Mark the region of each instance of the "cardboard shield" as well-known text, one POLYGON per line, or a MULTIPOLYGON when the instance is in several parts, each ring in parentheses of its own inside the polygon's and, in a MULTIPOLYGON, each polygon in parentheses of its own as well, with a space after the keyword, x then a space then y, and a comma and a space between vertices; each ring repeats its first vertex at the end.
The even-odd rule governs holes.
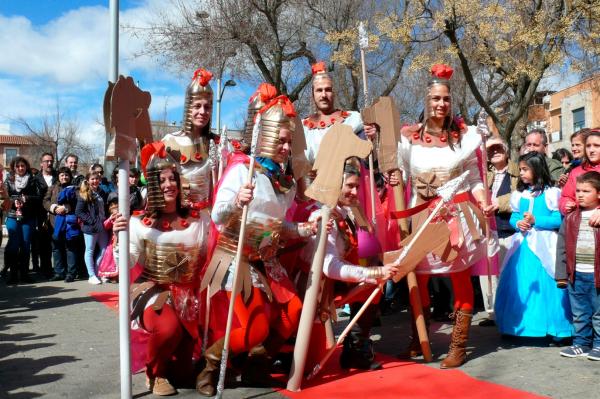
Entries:
POLYGON ((388 172, 398 168, 397 157, 397 144, 400 139, 400 132, 401 128, 399 112, 392 97, 380 97, 374 104, 366 108, 362 112, 362 116, 364 124, 378 124, 380 132, 376 146, 377 156, 380 171, 384 172, 388 172))
POLYGON ((306 157, 305 152, 307 146, 301 119, 297 115, 294 119, 294 123, 295 129, 293 133, 292 146, 291 151, 292 167, 294 178, 297 181, 308 174, 312 168, 306 157))
POLYGON ((137 154, 136 137, 142 146, 152 141, 152 133, 148 109, 151 102, 151 96, 149 92, 143 91, 137 87, 131 77, 120 76, 115 84, 110 82, 104 98, 104 118, 107 134, 111 134, 111 140, 107 149, 106 160, 123 159, 134 160, 137 154))
POLYGON ((372 145, 370 141, 363 140, 356 136, 350 126, 339 123, 335 123, 324 136, 319 148, 313 168, 317 173, 316 178, 306 191, 305 195, 333 209, 337 204, 343 181, 343 172, 345 160, 351 157, 366 158, 372 150, 372 145))

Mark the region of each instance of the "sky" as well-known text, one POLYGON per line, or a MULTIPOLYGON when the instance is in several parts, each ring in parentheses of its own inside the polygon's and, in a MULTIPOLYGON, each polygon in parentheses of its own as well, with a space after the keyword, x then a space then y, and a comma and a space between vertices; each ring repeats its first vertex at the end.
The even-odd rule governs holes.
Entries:
MULTIPOLYGON (((45 116, 53 116, 58 102, 66 120, 75 120, 79 124, 83 140, 93 145, 101 152, 104 144, 104 128, 96 122, 102 119, 102 103, 107 84, 109 69, 109 0, 0 0, 0 100, 0 124, 10 124, 11 133, 22 133, 13 120, 19 118, 24 118, 35 124, 45 116)), ((186 76, 178 74, 155 59, 147 56, 138 57, 133 56, 145 47, 143 41, 121 30, 119 41, 119 73, 133 77, 141 88, 152 93, 152 102, 150 110, 152 120, 162 120, 166 117, 169 122, 181 122, 185 88, 194 70, 203 65, 191 65, 186 76)), ((223 97, 221 116, 222 125, 232 126, 239 123, 246 111, 244 106, 253 89, 242 82, 236 86, 227 88, 223 97)), ((120 0, 120 25, 147 27, 151 11, 166 7, 168 2, 160 0, 120 0)), ((216 114, 213 114, 213 127, 216 127, 216 114)), ((216 91, 216 81, 211 84, 216 91)))

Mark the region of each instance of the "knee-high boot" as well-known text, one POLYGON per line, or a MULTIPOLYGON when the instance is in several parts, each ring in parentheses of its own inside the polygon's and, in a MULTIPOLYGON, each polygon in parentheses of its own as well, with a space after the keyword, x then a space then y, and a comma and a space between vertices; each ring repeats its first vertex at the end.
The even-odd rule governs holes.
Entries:
MULTIPOLYGON (((400 358, 406 359, 409 358, 414 358, 422 355, 422 350, 415 319, 414 318, 411 310, 411 329, 412 331, 411 340, 407 348, 397 356, 400 358)), ((429 335, 430 320, 431 316, 431 312, 429 307, 425 307, 423 310, 423 314, 425 321, 427 333, 429 335)))
POLYGON ((216 386, 220 368, 220 366, 224 344, 224 338, 221 339, 212 344, 206 351, 204 355, 206 362, 205 368, 199 373, 196 379, 196 388, 197 392, 204 396, 211 397, 215 395, 216 391, 216 386))
POLYGON ((441 363, 440 367, 443 369, 459 367, 466 362, 466 345, 472 318, 473 316, 472 311, 467 311, 459 309, 454 314, 454 322, 449 349, 449 351, 446 357, 441 363))

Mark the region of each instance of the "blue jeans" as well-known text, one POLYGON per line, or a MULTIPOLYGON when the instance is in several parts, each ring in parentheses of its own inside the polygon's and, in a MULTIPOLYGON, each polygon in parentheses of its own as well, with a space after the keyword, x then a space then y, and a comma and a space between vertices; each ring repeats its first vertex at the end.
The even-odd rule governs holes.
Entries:
POLYGON ((5 250, 7 258, 8 266, 11 267, 11 276, 16 277, 17 271, 17 264, 22 278, 27 275, 29 267, 31 244, 31 235, 36 226, 36 222, 34 218, 25 218, 19 221, 12 217, 7 217, 5 223, 8 233, 8 239, 5 250))
POLYGON ((575 276, 573 284, 569 284, 568 289, 569 297, 573 319, 573 324, 575 332, 573 342, 574 344, 586 347, 600 347, 600 289, 596 288, 594 284, 594 273, 585 273, 575 272, 575 276))
POLYGON ((54 274, 62 277, 69 276, 74 278, 77 273, 77 253, 79 249, 79 244, 77 239, 70 240, 66 240, 64 233, 61 233, 60 238, 52 240, 52 251, 54 266, 54 274))
POLYGON ((96 276, 97 278, 97 262, 103 255, 104 251, 108 244, 108 236, 106 231, 102 230, 101 232, 92 234, 84 233, 85 250, 84 257, 85 262, 87 270, 89 277, 96 276), (97 245, 99 249, 97 256, 94 256, 96 249, 97 245))

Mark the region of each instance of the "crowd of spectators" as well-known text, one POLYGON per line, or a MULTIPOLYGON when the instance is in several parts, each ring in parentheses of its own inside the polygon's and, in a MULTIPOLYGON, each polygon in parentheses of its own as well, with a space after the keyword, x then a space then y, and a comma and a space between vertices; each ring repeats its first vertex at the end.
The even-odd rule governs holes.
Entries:
MULTIPOLYGON (((117 204, 117 172, 113 173, 110 180, 105 178, 103 166, 95 162, 86 175, 78 171, 79 156, 70 153, 65 159, 64 165, 55 170, 55 157, 50 153, 43 153, 40 159, 39 169, 33 168, 29 160, 19 155, 10 161, 9 167, 2 176, 1 196, 3 219, 8 235, 4 256, 4 266, 1 273, 7 284, 32 283, 32 271, 41 279, 70 283, 78 279, 87 279, 91 285, 116 280, 117 273, 105 274, 111 277, 98 276, 98 266, 112 237, 109 206, 117 204)), ((131 212, 144 209, 145 198, 139 170, 131 168, 129 181, 131 212)))

